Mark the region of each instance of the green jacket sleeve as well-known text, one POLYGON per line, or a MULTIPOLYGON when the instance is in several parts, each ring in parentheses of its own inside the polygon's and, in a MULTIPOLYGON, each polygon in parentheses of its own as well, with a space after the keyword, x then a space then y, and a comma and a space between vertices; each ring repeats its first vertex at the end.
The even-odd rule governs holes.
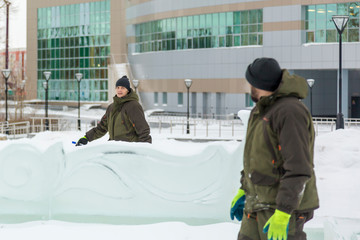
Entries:
POLYGON ((108 131, 108 118, 110 111, 110 105, 107 109, 101 120, 97 126, 89 130, 85 135, 86 137, 90 142, 99 138, 103 137, 108 131))
POLYGON ((135 130, 135 131, 139 138, 139 142, 145 142, 152 143, 152 139, 150 135, 150 128, 145 118, 143 109, 139 103, 135 101, 132 101, 131 108, 126 114, 128 115, 129 119, 133 126, 135 130))

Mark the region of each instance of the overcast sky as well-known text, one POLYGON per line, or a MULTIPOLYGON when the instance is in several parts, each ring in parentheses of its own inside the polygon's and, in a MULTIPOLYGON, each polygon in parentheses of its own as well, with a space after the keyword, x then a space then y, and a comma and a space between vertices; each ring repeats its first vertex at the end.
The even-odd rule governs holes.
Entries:
MULTIPOLYGON (((26 48, 26 8, 27 0, 9 0, 11 3, 10 7, 9 20, 9 49, 16 48, 26 48)), ((5 29, 6 17, 6 8, 1 8, 0 11, 0 51, 3 51, 5 48, 5 37, 6 33, 5 29)), ((4 2, 3 0, 0 0, 0 6, 3 6, 4 2)))

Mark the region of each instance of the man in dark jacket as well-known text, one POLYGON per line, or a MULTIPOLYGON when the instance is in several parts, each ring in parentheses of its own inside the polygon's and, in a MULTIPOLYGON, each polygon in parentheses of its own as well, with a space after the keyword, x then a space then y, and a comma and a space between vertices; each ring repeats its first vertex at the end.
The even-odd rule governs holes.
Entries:
POLYGON ((243 169, 241 173, 241 186, 231 205, 231 219, 235 217, 242 222, 238 238, 244 240, 263 240, 270 239, 275 240, 306 239, 306 235, 303 230, 304 223, 312 218, 314 209, 319 208, 319 201, 316 186, 313 161, 314 139, 314 130, 311 116, 308 110, 300 100, 307 96, 308 88, 306 80, 300 76, 292 75, 286 70, 282 70, 276 60, 271 58, 259 58, 249 65, 246 72, 246 78, 251 86, 251 95, 256 105, 252 111, 249 120, 245 143, 243 169))
POLYGON ((80 138, 76 145, 77 146, 84 145, 103 136, 109 131, 109 140, 133 142, 146 142, 151 143, 152 139, 150 135, 150 129, 148 124, 145 119, 144 112, 139 102, 138 94, 130 88, 130 83, 128 77, 124 76, 116 82, 116 94, 113 98, 114 102, 108 106, 106 112, 98 125, 87 132, 84 137, 80 138))

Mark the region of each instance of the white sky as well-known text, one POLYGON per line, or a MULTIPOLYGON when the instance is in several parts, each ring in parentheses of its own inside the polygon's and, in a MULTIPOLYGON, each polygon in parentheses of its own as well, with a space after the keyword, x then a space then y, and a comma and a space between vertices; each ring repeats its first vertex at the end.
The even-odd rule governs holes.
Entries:
MULTIPOLYGON (((26 48, 26 8, 27 0, 9 0, 11 3, 10 7, 9 20, 9 49, 16 48, 26 48)), ((2 8, 0 11, 0 45, 0 51, 5 49, 5 40, 6 30, 5 26, 6 22, 6 8, 2 8)), ((4 5, 3 4, 3 0, 0 0, 0 6, 4 5)))

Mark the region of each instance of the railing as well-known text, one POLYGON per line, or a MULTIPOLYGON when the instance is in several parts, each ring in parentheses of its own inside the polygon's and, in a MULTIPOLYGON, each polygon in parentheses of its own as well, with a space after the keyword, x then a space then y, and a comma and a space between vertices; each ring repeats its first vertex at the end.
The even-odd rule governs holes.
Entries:
MULTIPOLYGON (((313 120, 315 131, 317 135, 321 132, 325 132, 334 131, 336 128, 336 118, 324 118, 314 117, 313 120)), ((344 118, 344 128, 360 128, 360 118, 344 118)))
MULTIPOLYGON (((242 123, 240 119, 229 119, 229 116, 217 116, 218 119, 214 118, 205 119, 199 118, 189 118, 190 134, 186 134, 187 122, 186 116, 177 115, 179 116, 153 116, 146 118, 151 128, 151 134, 168 136, 174 138, 197 138, 220 139, 238 140, 243 139, 246 131, 244 124, 242 123)), ((55 118, 33 117, 30 121, 14 123, 0 122, 0 134, 6 134, 9 139, 28 137, 35 133, 46 131, 46 120, 48 120, 48 131, 77 131, 78 129, 76 117, 70 118, 55 118)), ((334 131, 336 128, 336 118, 313 118, 314 126, 316 134, 334 131)), ((81 119, 81 130, 85 132, 97 125, 99 119, 81 119)), ((344 121, 344 129, 353 128, 360 129, 360 118, 345 118, 344 121)))
POLYGON ((23 121, 25 122, 10 123, 6 122, 1 122, 0 125, 0 133, 2 134, 6 134, 7 136, 7 138, 25 138, 29 136, 30 132, 30 123, 27 121, 23 121))
MULTIPOLYGON (((78 118, 57 118, 51 117, 47 118, 41 117, 35 117, 31 118, 31 133, 36 133, 48 130, 51 131, 74 131, 78 130, 77 119, 78 118), (46 120, 48 120, 48 126, 46 130, 46 127, 46 120)), ((96 119, 81 119, 81 130, 83 131, 87 131, 98 124, 96 119)))
POLYGON ((153 134, 170 135, 180 137, 192 137, 219 138, 238 139, 242 139, 246 130, 240 119, 236 119, 228 120, 211 119, 191 118, 189 120, 190 134, 186 134, 187 122, 186 117, 177 116, 175 117, 149 117, 147 120, 151 128, 152 135, 153 134))

